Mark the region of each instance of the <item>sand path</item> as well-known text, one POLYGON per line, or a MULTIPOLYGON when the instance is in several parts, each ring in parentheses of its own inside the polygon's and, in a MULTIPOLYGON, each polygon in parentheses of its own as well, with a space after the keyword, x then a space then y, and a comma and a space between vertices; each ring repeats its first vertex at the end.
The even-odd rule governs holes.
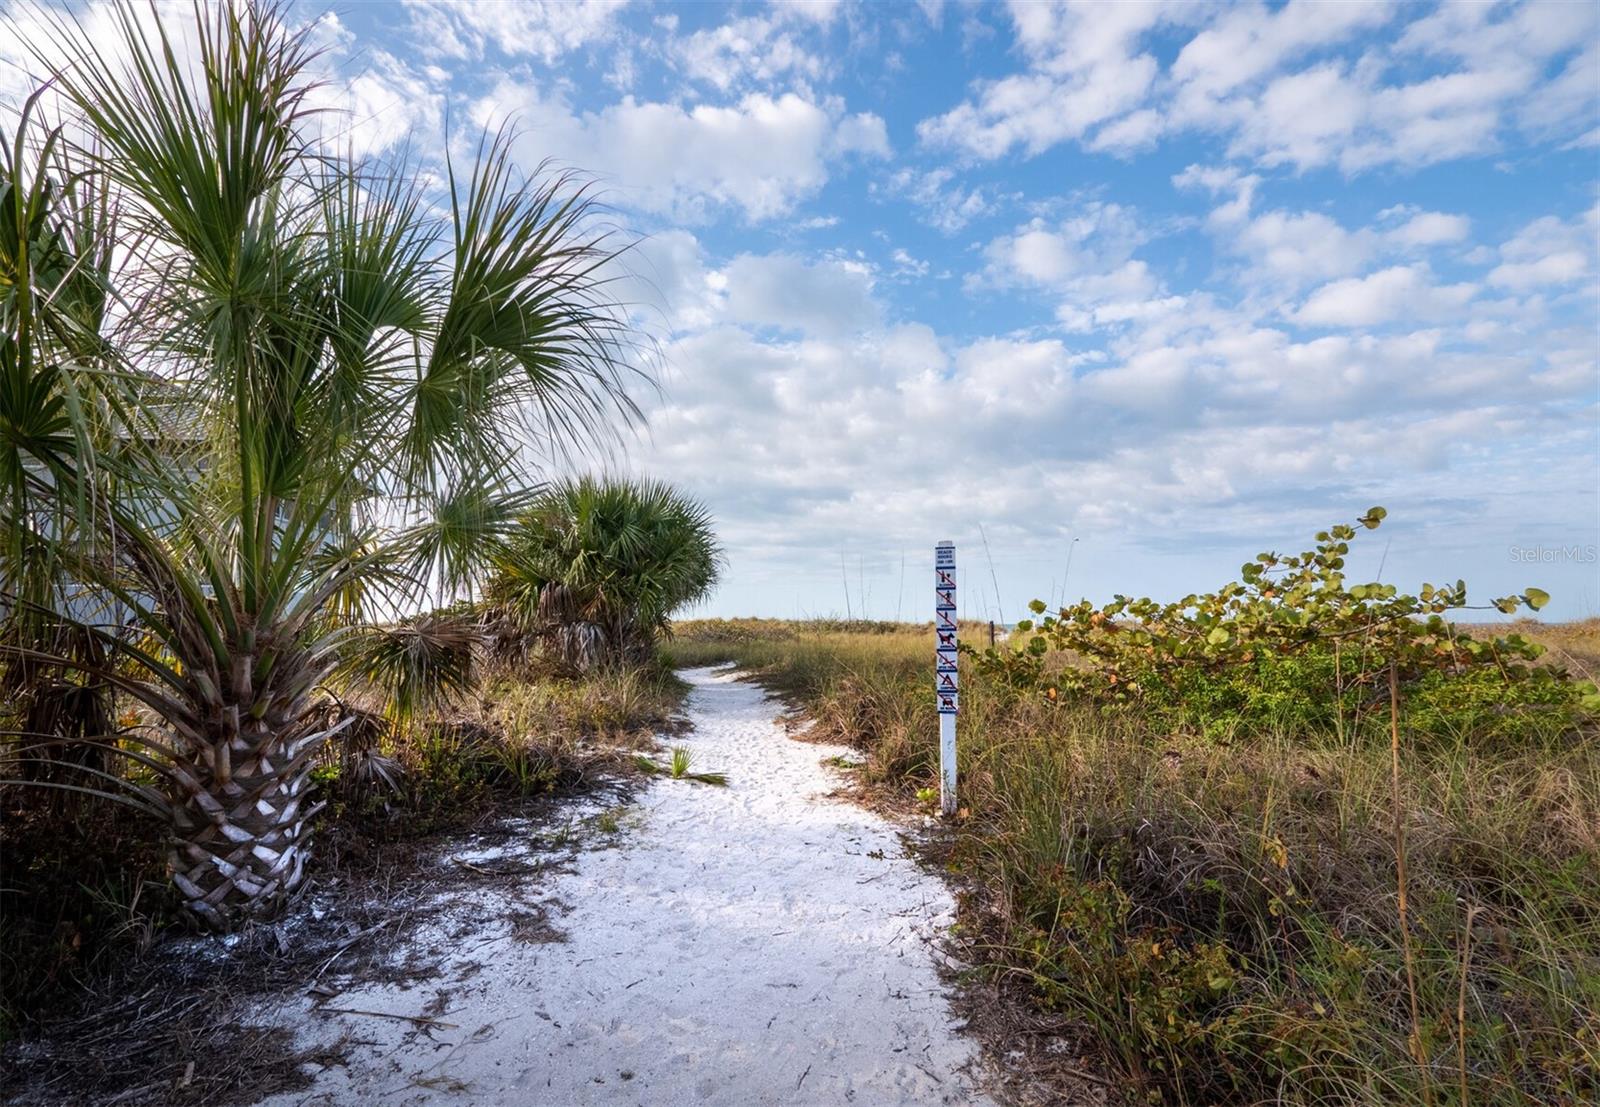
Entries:
MULTIPOLYGON (((987 1104, 972 1077, 976 1047, 957 1033, 928 940, 951 922, 952 900, 944 884, 909 858, 892 823, 847 802, 823 798, 839 781, 822 760, 847 751, 791 740, 773 720, 778 708, 759 688, 717 670, 687 670, 694 769, 726 771, 729 788, 662 779, 645 790, 628 816, 619 848, 581 852, 572 871, 551 879, 548 891, 571 908, 552 919, 567 940, 540 945, 491 935, 460 955, 481 966, 450 990, 438 1018, 455 1025, 422 1033, 406 1023, 349 1016, 309 1015, 302 1033, 327 1038, 343 1028, 363 1038, 345 1067, 330 1068, 310 1091, 272 1099, 273 1107, 322 1103, 567 1105, 574 1104, 987 1104)), ((339 996, 339 1007, 416 1013, 427 989, 366 986, 339 996)))

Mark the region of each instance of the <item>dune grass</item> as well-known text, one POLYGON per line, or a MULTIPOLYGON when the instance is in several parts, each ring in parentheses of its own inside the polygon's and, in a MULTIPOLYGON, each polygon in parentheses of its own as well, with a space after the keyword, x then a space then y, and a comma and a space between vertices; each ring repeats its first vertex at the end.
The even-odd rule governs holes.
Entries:
MULTIPOLYGON (((1367 733, 1299 729, 1222 735, 1130 713, 1102 713, 1010 693, 964 669, 961 732, 962 791, 954 860, 975 882, 961 922, 981 971, 1024 977, 1030 1002, 1068 1014, 1090 1034, 1133 1103, 1263 1102, 1376 1104, 1587 1103, 1600 1099, 1600 745, 1592 728, 1542 729, 1489 742, 1466 730, 1403 735, 1397 792, 1388 744, 1367 733), (1407 846, 1409 930, 1396 922, 1396 794, 1407 846)), ((711 621, 680 625, 671 650, 675 664, 737 663, 806 710, 820 735, 861 748, 864 780, 910 799, 936 782, 931 629, 711 621)), ((1534 627, 1572 652, 1595 648, 1592 626, 1534 627)))

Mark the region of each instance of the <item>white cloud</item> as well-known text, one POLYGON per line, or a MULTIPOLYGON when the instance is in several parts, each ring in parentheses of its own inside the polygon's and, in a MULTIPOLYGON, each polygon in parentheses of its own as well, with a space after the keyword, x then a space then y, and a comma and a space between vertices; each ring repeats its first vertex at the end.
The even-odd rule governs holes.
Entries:
MULTIPOLYGON (((741 254, 720 267, 711 264, 703 244, 687 230, 671 230, 643 238, 620 259, 619 298, 640 308, 644 324, 659 324, 663 318, 671 332, 682 333, 734 325, 828 339, 844 339, 879 326, 884 315, 874 294, 875 273, 861 261, 831 257, 814 259, 790 253, 741 254)), ((903 271, 927 268, 901 249, 894 260, 903 271)))
POLYGON ((720 320, 724 299, 725 282, 708 267, 704 248, 694 235, 685 230, 674 229, 643 237, 619 260, 622 282, 615 290, 620 301, 635 306, 644 326, 654 333, 664 318, 670 331, 698 330, 711 326, 720 320))
POLYGON ((842 0, 771 0, 770 9, 777 17, 799 22, 807 22, 825 27, 834 22, 842 7, 842 0))
POLYGON ((1230 156, 1303 170, 1332 165, 1349 174, 1388 164, 1411 168, 1494 151, 1510 127, 1551 136, 1586 134, 1596 125, 1596 6, 1580 4, 1446 4, 1407 25, 1393 51, 1362 45, 1359 37, 1417 11, 1388 1, 1333 3, 1297 0, 1276 9, 1253 3, 1219 9, 1143 4, 1015 3, 1010 11, 1025 70, 974 83, 970 98, 918 125, 922 142, 991 161, 1018 149, 1031 156, 1068 140, 1121 156, 1146 147, 1162 136, 1190 130, 1226 135, 1230 156), (1164 73, 1146 41, 1184 21, 1202 23, 1164 73))
POLYGON ((1038 218, 990 242, 985 249, 986 268, 968 286, 1024 284, 1066 293, 1068 302, 1079 306, 1100 303, 1111 298, 1149 295, 1155 288, 1143 263, 1130 261, 1133 253, 1149 236, 1133 211, 1117 204, 1090 202, 1082 205, 1067 218, 1055 221, 1038 218))
POLYGON ((1089 144, 1089 149, 1120 154, 1128 154, 1151 147, 1164 130, 1164 120, 1160 113, 1150 109, 1142 109, 1130 113, 1098 130, 1089 144))
POLYGON ((627 5, 627 0, 519 0, 514 4, 490 0, 406 0, 405 7, 411 21, 412 38, 427 56, 471 60, 480 60, 489 44, 508 56, 532 56, 548 63, 573 50, 614 36, 618 18, 627 5))
POLYGON ((1233 198, 1210 212, 1210 220, 1214 226, 1230 227, 1243 221, 1249 214, 1260 178, 1252 174, 1245 174, 1232 166, 1212 166, 1190 165, 1182 172, 1173 176, 1172 183, 1178 188, 1204 188, 1214 194, 1232 192, 1233 198))
POLYGON ((723 91, 751 86, 767 86, 781 78, 804 81, 818 81, 826 70, 822 58, 801 45, 794 36, 769 19, 745 18, 694 32, 674 44, 675 51, 685 72, 692 78, 723 91))
POLYGON ((1356 271, 1371 255, 1375 246, 1370 232, 1348 230, 1332 218, 1317 212, 1294 212, 1275 210, 1262 213, 1240 229, 1230 240, 1233 251, 1251 258, 1260 277, 1298 283, 1308 280, 1340 276, 1356 271))
POLYGON ((1466 240, 1470 232, 1471 222, 1466 216, 1429 211, 1413 214, 1404 223, 1384 233, 1388 239, 1401 247, 1416 248, 1458 243, 1466 240))
MULTIPOLYGON (((1188 320, 1180 333, 1164 333, 1167 320, 1110 356, 1080 352, 1060 340, 993 336, 956 342, 921 324, 876 323, 844 333, 763 339, 721 325, 676 341, 668 356, 694 368, 653 417, 652 469, 698 490, 726 520, 731 544, 746 558, 795 565, 806 548, 887 550, 925 534, 929 498, 951 519, 984 519, 991 531, 1023 538, 1086 526, 1101 536, 1155 527, 1214 526, 1220 512, 1231 520, 1255 512, 1274 527, 1273 512, 1323 512, 1325 498, 1391 481, 1400 472, 1413 491, 1433 478, 1448 495, 1455 459, 1478 443, 1533 433, 1529 405, 1581 396, 1593 373, 1539 374, 1537 352, 1454 349, 1436 330, 1389 335, 1339 334, 1303 341, 1201 300, 1168 306, 1166 316, 1188 320), (951 454, 973 460, 971 467, 945 464, 951 454)), ((772 269, 792 282, 794 258, 772 269)), ((765 266, 775 259, 737 259, 765 266)))
MULTIPOLYGON (((919 138, 930 145, 954 148, 981 158, 995 159, 1017 147, 1034 155, 1062 141, 1081 138, 1093 128, 1140 107, 1152 87, 1160 67, 1153 55, 1136 50, 1139 36, 1162 20, 1167 9, 1152 4, 1080 5, 1017 2, 1010 7, 1018 40, 1031 61, 1031 72, 980 84, 978 96, 918 125, 919 138)), ((1110 147, 1125 148, 1150 136, 1150 123, 1140 120, 1107 139, 1110 147)))
POLYGON ((1566 284, 1583 278, 1592 271, 1596 252, 1597 209, 1591 209, 1583 219, 1569 223, 1553 216, 1542 217, 1526 226, 1498 249, 1501 262, 1487 275, 1490 284, 1518 291, 1529 290, 1540 286, 1566 284))
POLYGON ((873 157, 888 158, 891 154, 886 125, 882 118, 870 112, 862 112, 842 118, 837 122, 833 134, 831 150, 838 154, 857 153, 873 157))
MULTIPOLYGON (((365 66, 343 80, 329 80, 314 87, 310 101, 331 114, 311 119, 323 129, 322 142, 340 152, 348 151, 359 157, 380 153, 411 139, 429 143, 436 141, 442 130, 445 95, 438 82, 386 52, 370 50, 361 56, 365 66)), ((353 40, 346 40, 345 49, 354 53, 353 40)), ((328 15, 324 22, 333 22, 336 18, 328 15)))
POLYGON ((1326 327, 1367 327, 1403 320, 1412 324, 1456 316, 1478 291, 1478 285, 1467 283, 1438 286, 1425 265, 1390 267, 1360 278, 1348 278, 1326 284, 1316 290, 1292 317, 1301 324, 1326 327))
POLYGON ((953 169, 943 168, 922 172, 911 168, 901 168, 891 173, 882 186, 874 184, 873 192, 882 192, 892 197, 906 197, 918 206, 929 224, 946 234, 952 234, 962 229, 970 222, 991 212, 999 200, 997 194, 980 186, 967 187, 956 182, 956 173, 953 169))
MULTIPOLYGON (((968 5, 949 7, 948 36, 930 35, 916 10, 743 5, 722 20, 592 6, 412 6, 417 55, 380 35, 361 41, 336 18, 318 24, 320 103, 356 111, 346 142, 376 152, 415 130, 424 159, 436 153, 446 105, 476 123, 520 116, 524 167, 547 156, 600 174, 624 226, 655 229, 624 257, 616 290, 660 339, 668 371, 635 463, 709 501, 734 557, 730 607, 784 614, 816 548, 867 557, 926 542, 932 503, 953 532, 984 520, 1008 588, 1007 558, 1048 546, 1058 573, 1061 527, 1083 530, 1073 587, 1180 592, 1205 543, 1245 533, 1285 538, 1373 502, 1388 502, 1397 519, 1460 520, 1480 547, 1487 516, 1525 525, 1526 511, 1490 511, 1545 472, 1592 469, 1597 212, 1540 217, 1572 181, 1528 175, 1573 172, 1561 149, 1595 134, 1593 16, 1580 5, 1281 5, 1017 5, 1008 16, 968 5), (954 80, 966 61, 987 78, 951 91, 919 134, 955 157, 895 160, 883 114, 898 121, 901 91, 954 80), (1336 175, 1499 150, 1506 184, 1475 192, 1477 165, 1413 182, 1397 171, 1351 186, 1336 175), (1018 170, 973 161, 1026 155, 1065 142, 1118 157, 1157 151, 1129 168, 1078 155, 1018 170), (902 49, 909 76, 879 66, 849 108, 827 84, 864 63, 902 49), (965 59, 952 43, 993 23, 1013 33, 965 59), (1166 534, 1183 534, 1183 557, 1137 567, 1166 534), (1014 72, 990 68, 1009 44, 1014 72), (843 181, 846 164, 885 159, 843 181)), ((1573 529, 1593 518, 1592 484, 1538 505, 1573 529)), ((11 24, 33 9, 0 10, 0 56, 11 24)))
POLYGON ((1278 70, 1286 63, 1319 46, 1340 42, 1358 31, 1371 29, 1390 20, 1395 6, 1390 2, 1321 4, 1294 0, 1275 11, 1258 4, 1248 4, 1226 10, 1216 21, 1193 37, 1183 48, 1171 67, 1171 75, 1179 84, 1180 113, 1209 114, 1206 103, 1278 70))
POLYGON ((1589 48, 1571 58, 1560 75, 1543 88, 1538 96, 1527 99, 1521 106, 1521 118, 1525 126, 1537 133, 1560 137, 1588 124, 1589 130, 1572 141, 1578 145, 1595 145, 1596 123, 1600 121, 1600 97, 1597 93, 1597 86, 1600 82, 1600 45, 1596 45, 1592 33, 1589 48))
POLYGON ((561 98, 544 98, 536 87, 506 80, 473 106, 479 124, 514 118, 520 122, 531 163, 548 156, 602 175, 620 198, 637 207, 690 220, 706 219, 711 208, 732 206, 754 221, 784 214, 827 182, 829 161, 845 153, 879 154, 887 147, 881 120, 866 114, 837 119, 815 103, 791 92, 778 97, 752 93, 731 106, 692 106, 639 101, 631 97, 596 111, 576 112, 561 98))
POLYGON ((771 326, 827 338, 839 338, 864 331, 880 321, 880 310, 872 295, 872 274, 858 264, 834 261, 812 264, 792 255, 778 254, 761 256, 743 255, 733 260, 719 275, 719 282, 726 290, 725 320, 761 327, 771 326))
POLYGON ((895 264, 894 275, 898 277, 921 278, 926 276, 930 269, 930 264, 926 261, 915 257, 903 248, 895 248, 891 254, 891 259, 895 264))
MULTIPOLYGON (((310 86, 306 103, 313 109, 302 122, 304 133, 333 152, 361 157, 382 153, 413 137, 426 144, 438 139, 444 108, 443 73, 414 65, 390 52, 357 43, 354 33, 333 13, 324 13, 302 25, 313 53, 300 79, 310 86)), ((71 65, 72 42, 78 35, 113 73, 121 73, 129 63, 129 53, 115 4, 98 0, 76 10, 24 3, 0 9, 0 105, 17 105, 71 65)), ((157 15, 179 66, 198 79, 201 62, 200 40, 191 11, 183 5, 158 8, 132 4, 125 11, 150 44, 157 42, 157 15)), ((56 82, 41 99, 41 118, 66 125, 69 137, 79 138, 76 111, 67 106, 56 82)))
POLYGON ((1254 157, 1267 166, 1289 163, 1302 167, 1322 165, 1335 158, 1337 151, 1351 140, 1363 118, 1362 90, 1348 79, 1341 65, 1328 63, 1277 78, 1268 83, 1241 120, 1230 147, 1232 155, 1254 157))

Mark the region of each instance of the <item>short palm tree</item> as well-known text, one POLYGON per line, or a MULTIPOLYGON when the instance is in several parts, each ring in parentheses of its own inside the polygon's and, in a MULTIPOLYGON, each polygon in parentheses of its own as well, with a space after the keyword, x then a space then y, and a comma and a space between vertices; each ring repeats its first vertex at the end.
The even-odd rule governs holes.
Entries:
POLYGON ((603 660, 635 664, 647 658, 677 610, 706 596, 718 579, 723 558, 706 508, 662 482, 584 478, 563 482, 540 494, 507 541, 489 588, 490 598, 524 628, 542 637, 551 651, 565 663, 582 671, 603 660))
POLYGON ((63 143, 59 129, 40 135, 35 121, 40 99, 36 94, 22 108, 14 134, 0 129, 0 642, 8 652, 0 657, 0 714, 16 729, 11 752, 25 779, 59 788, 94 787, 106 762, 95 742, 110 730, 111 687, 85 670, 103 664, 107 654, 96 636, 80 625, 95 605, 67 572, 57 542, 40 541, 41 532, 66 538, 76 532, 85 500, 63 494, 58 458, 75 458, 82 484, 104 486, 97 459, 113 455, 120 440, 112 428, 127 424, 120 380, 101 357, 114 236, 105 194, 63 143))
POLYGON ((194 65, 181 62, 164 15, 117 8, 119 64, 65 17, 57 30, 72 52, 59 83, 93 140, 83 151, 85 174, 112 198, 127 256, 107 293, 120 308, 103 349, 68 352, 9 322, 5 342, 37 352, 31 385, 50 362, 57 391, 66 361, 88 359, 118 380, 132 408, 110 479, 98 478, 85 450, 87 419, 67 403, 57 437, 23 443, 21 451, 53 476, 30 487, 81 504, 70 531, 31 526, 79 579, 130 613, 139 637, 102 630, 96 635, 118 658, 93 672, 142 704, 159 726, 128 753, 156 778, 134 796, 172 820, 172 878, 195 916, 216 927, 275 911, 303 880, 313 753, 339 726, 310 708, 313 688, 333 670, 358 621, 471 587, 486 553, 526 505, 529 449, 567 446, 636 413, 626 393, 636 351, 606 295, 603 275, 617 252, 591 228, 590 200, 567 179, 520 179, 503 135, 488 137, 465 175, 451 165, 437 197, 403 164, 357 164, 326 153, 308 100, 307 41, 281 8, 228 2, 193 9, 194 65))

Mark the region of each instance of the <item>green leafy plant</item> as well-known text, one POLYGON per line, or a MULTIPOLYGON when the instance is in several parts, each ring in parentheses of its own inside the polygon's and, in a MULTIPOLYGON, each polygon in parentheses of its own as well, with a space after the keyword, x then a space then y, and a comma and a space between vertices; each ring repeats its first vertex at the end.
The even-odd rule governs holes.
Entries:
POLYGON ((723 559, 706 509, 662 482, 609 480, 586 477, 558 485, 540 494, 503 547, 488 594, 519 625, 542 640, 550 653, 579 672, 603 662, 638 664, 649 659, 658 640, 669 632, 672 613, 706 596, 717 580, 723 559))
MULTIPOLYGON (((22 233, 10 247, 0 360, 11 385, 0 420, 13 488, 1 529, 41 548, 118 622, 95 633, 106 662, 64 651, 37 636, 10 641, 6 663, 63 666, 108 684, 159 719, 160 731, 124 734, 118 753, 156 776, 146 784, 104 773, 105 790, 171 824, 173 879, 193 916, 217 928, 276 911, 301 882, 306 859, 315 753, 339 728, 310 710, 312 690, 333 671, 378 596, 401 606, 467 589, 480 578, 491 548, 528 504, 521 448, 534 442, 556 447, 604 434, 612 416, 631 417, 632 343, 599 273, 617 249, 591 227, 586 191, 569 177, 525 180, 511 163, 509 134, 486 135, 470 168, 451 163, 438 205, 410 165, 345 161, 322 152, 312 129, 309 28, 292 28, 287 8, 240 2, 197 7, 189 18, 200 62, 189 67, 170 46, 179 16, 118 5, 110 16, 120 47, 110 51, 65 14, 45 21, 70 58, 57 82, 92 138, 74 182, 92 182, 122 221, 114 241, 91 203, 46 211, 55 131, 34 147, 17 138, 7 167, 13 196, 5 225, 22 233), (116 329, 92 305, 112 297, 130 307, 116 329), (67 270, 102 282, 56 297, 67 270), (40 211, 53 230, 44 249, 35 216, 40 211)), ((411 704, 423 694, 409 678, 395 689, 411 704)))
MULTIPOLYGON (((1426 729, 1459 731, 1496 720, 1503 731, 1507 710, 1569 723, 1595 689, 1555 667, 1535 664, 1544 648, 1516 633, 1480 638, 1457 627, 1446 615, 1469 609, 1466 584, 1424 585, 1413 595, 1381 582, 1349 583, 1344 572, 1350 542, 1359 531, 1377 529, 1387 512, 1376 506, 1353 524, 1340 524, 1317 534, 1314 548, 1291 556, 1266 551, 1242 567, 1240 580, 1169 603, 1119 596, 1099 607, 1086 600, 1050 615, 1041 600, 1029 605, 1039 619, 1019 622, 1014 643, 980 652, 963 645, 984 675, 1009 688, 1039 693, 1052 703, 1074 700, 1109 706, 1134 704, 1224 733, 1239 728, 1356 723, 1381 716, 1391 666, 1405 689, 1426 688, 1426 729), (1480 695, 1443 691, 1495 685, 1493 713, 1480 695)), ((1535 587, 1494 600, 1487 606, 1504 613, 1543 607, 1550 597, 1535 587)))

